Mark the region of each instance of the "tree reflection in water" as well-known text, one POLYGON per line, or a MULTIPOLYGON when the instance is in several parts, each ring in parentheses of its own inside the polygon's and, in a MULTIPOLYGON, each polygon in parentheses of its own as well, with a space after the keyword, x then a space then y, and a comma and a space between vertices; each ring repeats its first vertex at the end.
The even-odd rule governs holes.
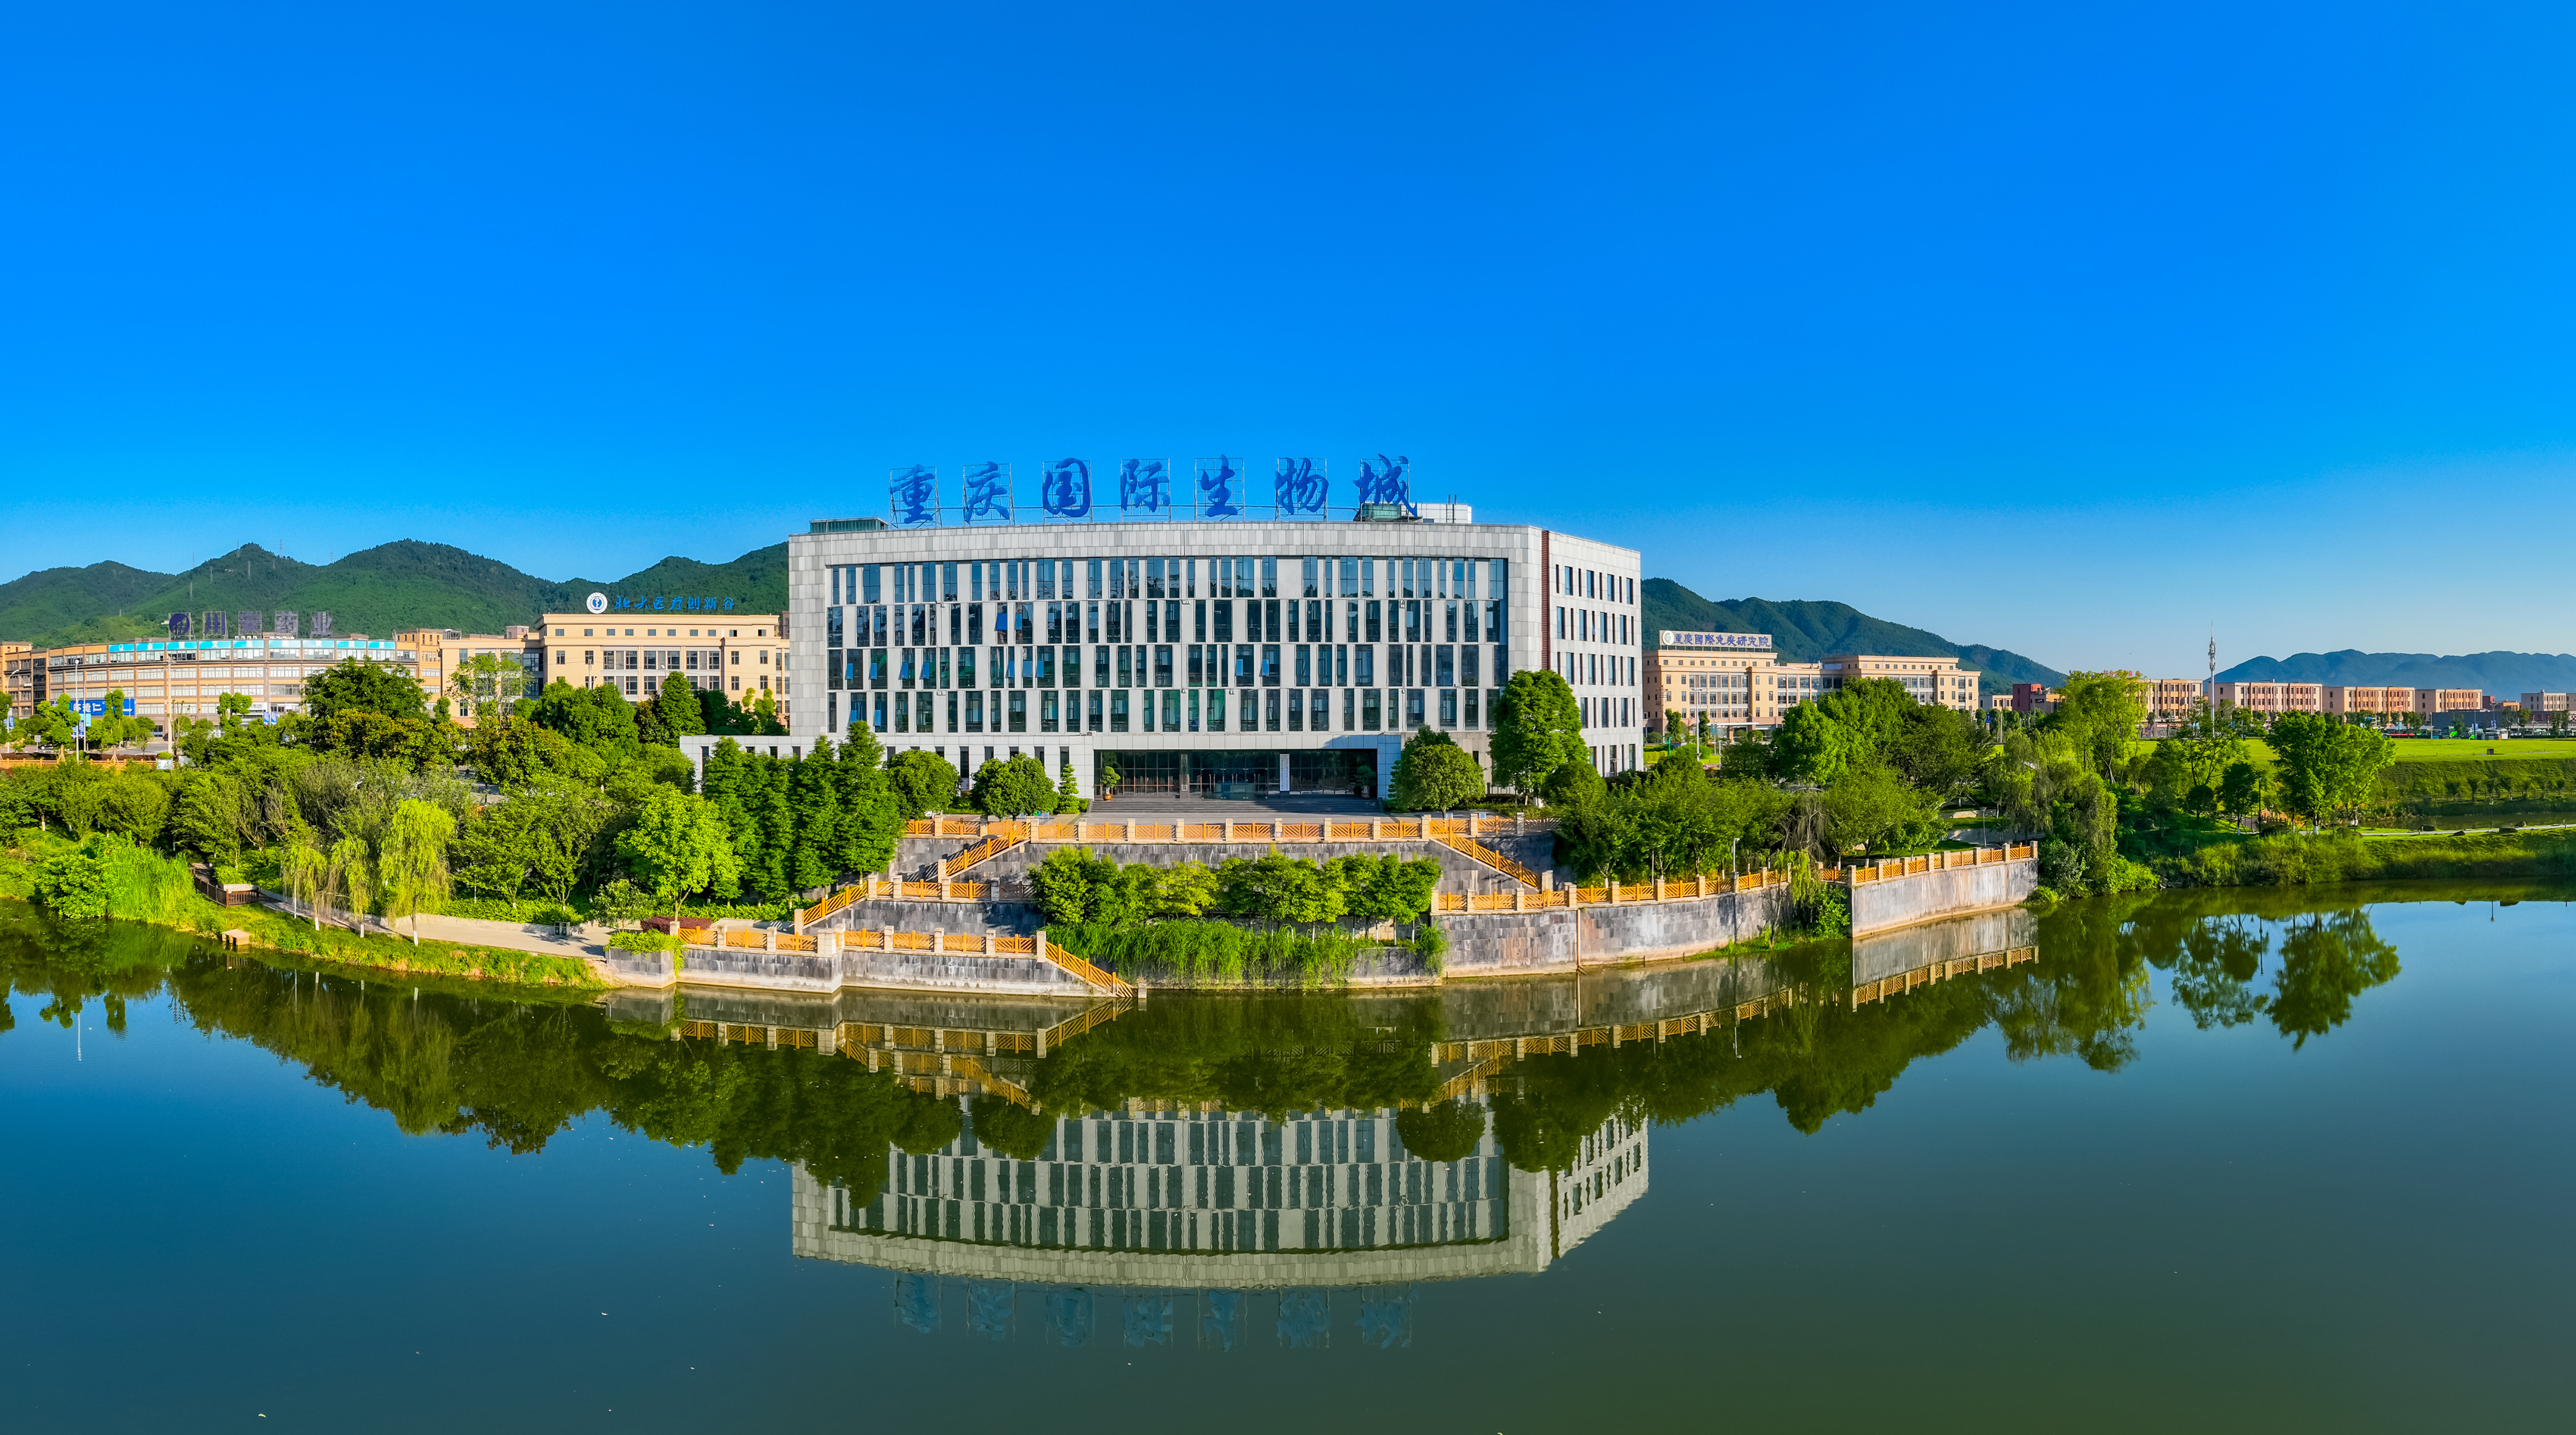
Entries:
MULTIPOLYGON (((670 1145, 703 1146, 727 1173, 749 1158, 803 1162, 818 1180, 865 1196, 883 1188, 890 1151, 935 1152, 965 1129, 962 1105, 809 1048, 672 1040, 669 1027, 621 1028, 585 1002, 384 985, 225 955, 200 940, 152 926, 56 922, 19 903, 0 904, 0 968, 11 992, 45 999, 38 1016, 68 1029, 94 998, 121 1032, 128 1002, 167 991, 179 1020, 255 1044, 301 1065, 312 1079, 386 1112, 408 1134, 479 1134, 494 1148, 531 1153, 587 1112, 670 1145)), ((2392 889, 2313 911, 2293 892, 2156 893, 2066 905, 2040 919, 2037 961, 1954 978, 1853 1007, 1849 946, 1813 946, 1768 958, 1800 999, 1764 1018, 1724 1021, 1709 1033, 1522 1059, 1488 1076, 1497 1140, 1512 1164, 1528 1172, 1570 1168, 1584 1139, 1613 1119, 1679 1123, 1766 1093, 1800 1132, 1869 1107, 1915 1059, 1947 1052, 1992 1025, 2015 1062, 2068 1055, 2109 1073, 2135 1062, 2154 969, 2168 971, 2175 999, 2202 1029, 2236 1027, 2265 1016, 2297 1048, 2351 1019, 2358 995, 2398 975, 2397 952, 2375 933, 2364 902, 2401 896, 2392 889)), ((1212 1104, 1239 1112, 1406 1107, 1404 1141, 1434 1155, 1476 1141, 1482 1113, 1432 1103, 1443 1079, 1430 1050, 1446 1033, 1440 995, 1159 998, 1064 1044, 1034 1064, 1026 1089, 1045 1111, 1112 1109, 1130 1098, 1212 1104)), ((972 1108, 978 1139, 1026 1159, 1053 1123, 988 1095, 972 1108)), ((16 1015, 0 1001, 0 1033, 13 1029, 16 1015)))

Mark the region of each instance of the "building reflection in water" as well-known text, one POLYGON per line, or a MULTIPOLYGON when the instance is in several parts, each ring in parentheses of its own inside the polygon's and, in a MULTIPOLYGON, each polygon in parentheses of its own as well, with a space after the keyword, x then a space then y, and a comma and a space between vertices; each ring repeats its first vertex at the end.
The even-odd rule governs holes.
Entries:
POLYGON ((895 1273, 895 1317, 925 1334, 962 1315, 975 1334, 1006 1340, 1033 1318, 1051 1343, 1075 1347, 1110 1338, 1132 1348, 1184 1343, 1224 1351, 1256 1337, 1295 1348, 1328 1344, 1338 1320, 1346 1337, 1386 1348, 1409 1344, 1419 1283, 1542 1271, 1644 1193, 1649 1168, 1644 1124, 1615 1118, 1585 1140, 1566 1171, 1516 1172, 1497 1146, 1489 1103, 1474 1097, 1451 1109, 1482 1122, 1470 1152, 1437 1161, 1407 1150, 1393 1110, 1314 1110, 1273 1118, 1214 1107, 1135 1101, 1118 1113, 1057 1117, 1036 1159, 1020 1160, 979 1144, 972 1128, 937 1153, 890 1152, 889 1188, 869 1198, 795 1170, 793 1236, 796 1255, 883 1268, 895 1273))

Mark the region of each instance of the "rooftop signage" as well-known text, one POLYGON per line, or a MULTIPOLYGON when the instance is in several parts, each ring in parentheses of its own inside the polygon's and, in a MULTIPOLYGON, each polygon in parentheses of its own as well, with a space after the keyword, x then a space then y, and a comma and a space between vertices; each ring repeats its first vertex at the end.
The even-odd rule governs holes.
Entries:
MULTIPOLYGON (((1019 491, 1011 462, 984 460, 959 466, 953 503, 937 465, 915 465, 889 470, 889 517, 892 528, 918 528, 953 523, 975 526, 1039 523, 1159 520, 1326 519, 1334 515, 1327 459, 1281 457, 1272 462, 1266 488, 1247 459, 1223 455, 1193 460, 1186 480, 1168 459, 1123 459, 1113 474, 1077 457, 1040 463, 1031 492, 1019 491), (1033 497, 1034 513, 1021 505, 1033 497)), ((1360 462, 1349 503, 1338 510, 1354 518, 1365 507, 1392 505, 1406 517, 1421 516, 1410 492, 1408 457, 1382 455, 1360 462)))
POLYGON ((611 595, 593 591, 585 601, 586 610, 595 615, 615 611, 733 612, 738 601, 731 597, 684 595, 611 595))
POLYGON ((1675 648, 1715 648, 1768 649, 1772 647, 1772 636, 1767 634, 1697 631, 1659 630, 1660 646, 1675 648))

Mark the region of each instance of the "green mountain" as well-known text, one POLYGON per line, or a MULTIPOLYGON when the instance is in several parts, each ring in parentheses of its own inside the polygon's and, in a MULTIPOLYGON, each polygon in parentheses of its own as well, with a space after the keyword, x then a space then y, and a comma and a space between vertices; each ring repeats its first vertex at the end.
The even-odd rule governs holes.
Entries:
POLYGON ((2565 692, 2576 689, 2576 655, 2499 651, 2459 655, 2412 653, 2365 653, 2354 649, 2329 653, 2298 652, 2285 659, 2257 657, 2217 673, 2217 682, 2297 682, 2344 686, 2386 686, 2471 688, 2510 700, 2527 691, 2565 692))
POLYGON ((483 633, 534 621, 540 612, 576 610, 591 590, 618 595, 710 594, 733 597, 748 611, 781 611, 787 599, 785 543, 761 549, 721 565, 672 556, 636 574, 609 581, 542 579, 452 546, 405 540, 354 553, 328 565, 309 565, 250 544, 179 574, 154 573, 113 562, 39 571, 0 586, 0 636, 48 645, 88 641, 133 641, 164 637, 170 612, 262 612, 332 613, 335 631, 385 637, 400 628, 436 626, 483 633))
POLYGON ((1641 586, 1641 608, 1647 648, 1656 647, 1660 630, 1770 633, 1778 654, 1786 661, 1811 662, 1831 653, 1864 653, 1897 656, 1952 657, 1981 674, 1980 692, 2005 691, 2013 682, 2062 683, 2066 675, 2019 654, 1983 645, 1959 645, 1928 631, 1876 619, 1842 603, 1810 600, 1776 601, 1753 598, 1726 601, 1706 599, 1669 579, 1647 579, 1641 586))

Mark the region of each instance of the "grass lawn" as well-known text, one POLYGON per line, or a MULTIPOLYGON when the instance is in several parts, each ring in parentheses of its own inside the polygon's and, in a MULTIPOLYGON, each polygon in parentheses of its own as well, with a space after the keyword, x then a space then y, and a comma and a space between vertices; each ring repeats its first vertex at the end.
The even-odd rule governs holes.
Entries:
MULTIPOLYGON (((2391 740, 2392 751, 2397 762, 2523 759, 2527 760, 2576 759, 2576 737, 2564 738, 2520 738, 2495 740, 2402 738, 2391 740)), ((2248 750, 2255 763, 2267 765, 2277 760, 2274 751, 2262 739, 2247 739, 2248 750)), ((2131 742, 2130 752, 2152 751, 2155 743, 2152 739, 2131 742)))
POLYGON ((2576 738, 2518 738, 2493 741, 2443 738, 2439 739, 2397 739, 2391 744, 2398 762, 2440 760, 2501 759, 2576 759, 2576 738))

